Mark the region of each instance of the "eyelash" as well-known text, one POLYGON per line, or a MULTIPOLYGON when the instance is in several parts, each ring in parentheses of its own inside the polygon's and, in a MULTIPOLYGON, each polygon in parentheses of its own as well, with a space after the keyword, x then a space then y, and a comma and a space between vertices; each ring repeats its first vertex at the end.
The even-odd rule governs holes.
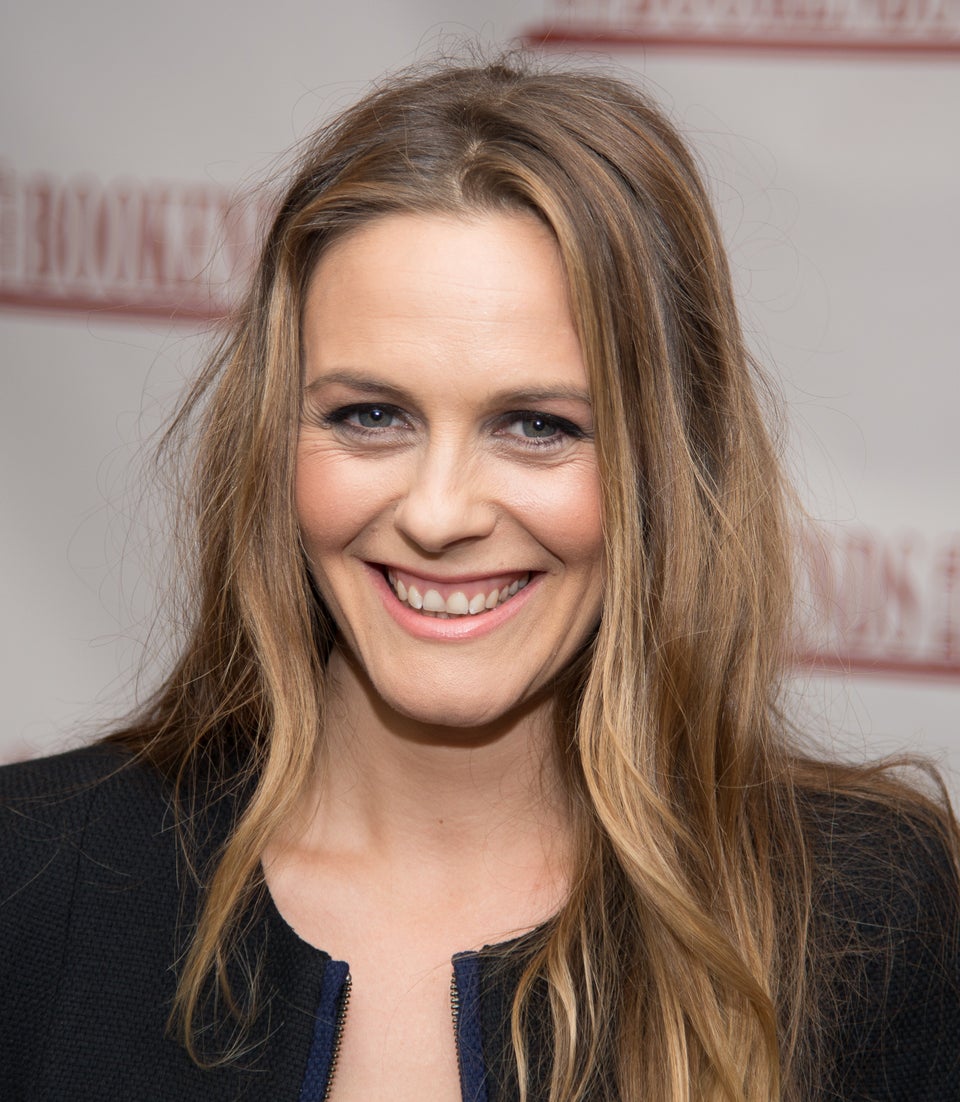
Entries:
MULTIPOLYGON (((584 440, 589 438, 589 433, 565 418, 535 410, 514 410, 501 415, 496 419, 501 429, 525 421, 540 421, 556 431, 551 435, 544 437, 527 437, 521 434, 500 432, 500 436, 505 436, 518 443, 520 447, 535 451, 552 450, 562 445, 564 440, 584 440)), ((361 438, 377 437, 396 427, 392 424, 381 427, 364 426, 349 420, 365 413, 381 412, 403 422, 407 416, 403 410, 387 403, 353 403, 330 411, 323 416, 322 421, 326 427, 341 429, 361 438)))

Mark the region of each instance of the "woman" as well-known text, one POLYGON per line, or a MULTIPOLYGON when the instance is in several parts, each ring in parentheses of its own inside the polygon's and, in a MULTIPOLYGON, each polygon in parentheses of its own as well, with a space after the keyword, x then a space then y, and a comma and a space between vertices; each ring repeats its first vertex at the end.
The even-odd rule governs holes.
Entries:
POLYGON ((510 62, 406 75, 377 89, 315 138, 281 204, 235 329, 185 402, 173 432, 198 427, 194 482, 196 602, 178 665, 142 713, 99 748, 6 771, 4 866, 5 1037, 15 1038, 0 1079, 3 1097, 548 1100, 948 1099, 960 1091, 957 830, 947 808, 885 771, 809 761, 793 745, 775 705, 790 598, 787 500, 737 321, 721 239, 690 155, 664 117, 630 86, 600 76, 528 71, 510 62))

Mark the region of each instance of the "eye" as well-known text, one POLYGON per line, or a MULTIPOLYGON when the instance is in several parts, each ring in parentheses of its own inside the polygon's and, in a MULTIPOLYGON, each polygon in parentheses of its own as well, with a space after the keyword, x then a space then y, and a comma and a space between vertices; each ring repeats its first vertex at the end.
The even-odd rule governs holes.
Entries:
POLYGON ((502 418, 500 432, 522 446, 530 448, 560 448, 566 442, 585 439, 587 435, 580 427, 565 418, 536 411, 526 411, 522 410, 509 413, 502 418))
POLYGON ((533 439, 544 439, 557 435, 561 430, 556 420, 540 414, 529 414, 519 418, 517 422, 521 428, 522 433, 525 437, 533 439))
POLYGON ((353 413, 358 424, 364 428, 388 427, 393 424, 395 414, 388 409, 378 406, 369 407, 356 407, 353 413))
POLYGON ((326 415, 324 419, 327 424, 364 432, 398 427, 400 412, 393 407, 385 404, 368 403, 370 404, 353 404, 335 409, 326 415))

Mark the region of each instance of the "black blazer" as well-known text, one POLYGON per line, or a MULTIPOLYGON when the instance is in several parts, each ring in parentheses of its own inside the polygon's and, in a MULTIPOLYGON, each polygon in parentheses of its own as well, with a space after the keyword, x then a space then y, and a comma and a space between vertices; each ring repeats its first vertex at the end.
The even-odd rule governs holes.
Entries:
MULTIPOLYGON (((297 938, 264 895, 242 943, 248 960, 262 962, 261 993, 250 1049, 232 1066, 201 1070, 167 1034, 166 1023, 175 986, 175 966, 195 917, 197 898, 179 852, 168 791, 159 776, 113 749, 97 747, 0 769, 0 1099, 7 1102, 216 1102, 239 1099, 302 1100, 323 1098, 322 1066, 334 1026, 320 1005, 330 1001, 330 957, 297 938)), ((850 803, 814 807, 810 826, 836 875, 821 881, 816 906, 835 937, 881 946, 879 953, 856 958, 841 989, 833 991, 839 1019, 830 1039, 835 1058, 826 1062, 809 1098, 850 1102, 960 1102, 960 906, 937 844, 885 813, 850 803)), ((517 968, 478 955, 474 1015, 461 1029, 468 1102, 506 1102, 517 1096, 510 1084, 509 1011, 517 968)), ((212 853, 231 823, 235 806, 227 798, 207 810, 196 839, 202 852, 212 853)), ((230 1041, 215 1030, 207 1040, 213 1048, 230 1041)))

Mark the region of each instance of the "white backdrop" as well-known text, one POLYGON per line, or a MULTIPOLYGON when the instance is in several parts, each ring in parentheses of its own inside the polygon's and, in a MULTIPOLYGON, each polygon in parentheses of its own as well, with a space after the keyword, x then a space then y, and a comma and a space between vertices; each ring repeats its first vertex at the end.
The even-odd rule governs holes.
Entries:
MULTIPOLYGON (((227 192, 272 172, 278 155, 382 72, 472 40, 494 45, 535 29, 590 25, 609 36, 635 36, 641 9, 676 41, 670 50, 618 45, 612 64, 646 82, 699 150, 718 200, 752 344, 781 386, 787 406, 790 461, 812 516, 830 528, 832 544, 813 564, 809 597, 817 664, 849 666, 848 674, 800 671, 793 691, 806 727, 861 756, 901 746, 925 750, 960 770, 960 449, 955 428, 960 401, 956 332, 960 76, 957 17, 935 4, 898 5, 899 21, 865 28, 885 50, 832 50, 857 32, 857 4, 836 0, 833 21, 812 28, 781 4, 779 22, 754 4, 719 28, 709 20, 672 24, 668 0, 650 6, 531 0, 384 0, 338 5, 282 1, 241 7, 221 1, 133 6, 109 0, 78 5, 40 1, 7 14, 0 50, 0 431, 2 679, 6 716, 0 735, 0 759, 38 753, 86 738, 129 704, 152 604, 154 538, 146 533, 135 460, 203 352, 202 324, 168 320, 171 300, 202 314, 207 288, 187 279, 201 268, 227 192), (750 42, 778 37, 799 47, 773 51, 750 42), (113 309, 124 296, 140 310, 125 317, 113 309), (140 241, 123 253, 118 226, 140 241), (167 244, 150 248, 151 233, 163 231, 167 244), (725 47, 701 47, 712 33, 725 47)), ((214 299, 223 294, 223 253, 212 270, 214 299)), ((242 244, 248 229, 237 222, 227 237, 242 244)))

